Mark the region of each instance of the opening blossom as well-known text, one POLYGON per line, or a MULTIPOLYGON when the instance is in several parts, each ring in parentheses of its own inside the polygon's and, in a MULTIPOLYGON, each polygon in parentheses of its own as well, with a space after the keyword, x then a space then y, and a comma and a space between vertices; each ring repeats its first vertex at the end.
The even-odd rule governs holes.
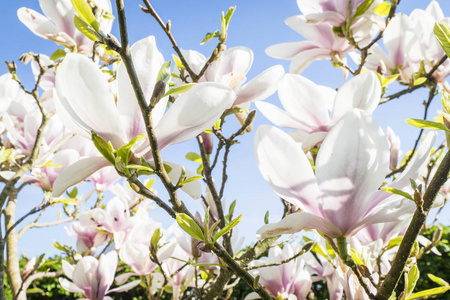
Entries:
POLYGON ((112 300, 114 299, 106 295, 112 292, 124 292, 137 286, 140 282, 140 280, 136 280, 113 289, 110 288, 114 280, 114 275, 117 268, 118 258, 116 252, 112 251, 106 254, 102 254, 98 260, 92 256, 83 257, 74 267, 64 260, 62 262, 64 274, 73 281, 72 282, 64 278, 59 278, 59 282, 64 289, 72 293, 82 293, 85 298, 91 300, 112 300))
MULTIPOLYGON (((323 142, 317 156, 314 173, 306 156, 297 143, 284 132, 272 126, 264 125, 259 127, 255 139, 255 155, 258 166, 264 178, 279 196, 298 207, 301 211, 288 215, 278 223, 265 225, 256 234, 261 238, 308 229, 315 229, 332 238, 353 236, 362 228, 372 224, 397 221, 404 217, 403 212, 404 202, 410 200, 379 190, 389 170, 390 151, 386 137, 374 118, 363 110, 354 109, 349 112, 332 128, 323 142)), ((432 132, 427 135, 407 169, 394 181, 386 186, 401 189, 409 185, 409 178, 416 179, 424 168, 436 135, 432 132)))
MULTIPOLYGON (((115 149, 124 145, 137 136, 146 132, 145 125, 133 88, 124 65, 120 64, 117 73, 117 84, 118 88, 117 101, 106 78, 97 65, 85 56, 77 54, 68 54, 58 68, 56 76, 56 103, 57 113, 64 122, 66 126, 82 136, 91 139, 91 131, 96 132, 104 141, 110 141, 115 149)), ((237 95, 229 88, 220 84, 207 82, 198 84, 179 96, 166 112, 168 97, 161 99, 152 111, 155 134, 161 150, 170 145, 187 141, 213 125, 225 110, 231 107, 237 95)), ((163 57, 156 47, 154 36, 137 41, 131 48, 131 52, 138 77, 142 87, 146 101, 150 100, 157 79, 158 73, 164 63, 163 57)), ((56 180, 54 190, 54 196, 59 196, 70 186, 83 180, 99 169, 111 165, 107 160, 100 156, 82 159, 65 170, 56 180)), ((151 159, 149 141, 145 140, 141 145, 136 145, 134 152, 136 157, 145 155, 146 159, 151 159)), ((173 169, 169 174, 174 181, 178 180, 182 167, 170 164, 173 169)), ((195 187, 193 194, 197 195, 196 191, 202 188, 196 181, 185 185, 183 188, 195 187)))

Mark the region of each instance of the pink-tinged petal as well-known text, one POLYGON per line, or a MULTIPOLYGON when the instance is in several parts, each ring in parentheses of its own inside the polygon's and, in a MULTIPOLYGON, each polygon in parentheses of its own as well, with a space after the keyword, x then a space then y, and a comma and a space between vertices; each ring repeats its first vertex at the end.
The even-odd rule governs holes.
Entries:
POLYGON ((306 212, 299 212, 288 215, 279 222, 265 225, 260 228, 257 232, 257 238, 262 239, 278 235, 285 234, 294 233, 300 231, 304 229, 315 229, 319 231, 329 237, 334 238, 341 237, 343 234, 340 229, 330 222, 322 218, 310 213, 306 212))
POLYGON ((121 285, 125 283, 129 278, 133 276, 138 276, 134 273, 130 272, 122 274, 121 274, 115 277, 115 280, 114 280, 117 285, 121 285))
POLYGON ((200 83, 194 86, 188 91, 180 95, 174 103, 156 126, 155 131, 158 141, 160 150, 172 144, 181 143, 193 138, 207 128, 211 127, 220 117, 225 110, 231 107, 237 95, 229 88, 217 83, 200 83))
POLYGON ((356 76, 344 84, 337 92, 331 119, 332 124, 336 124, 345 114, 354 108, 358 108, 367 111, 370 115, 375 109, 377 107, 381 97, 381 85, 376 75, 372 71, 367 71, 356 76))
POLYGON ((332 50, 320 48, 313 49, 307 50, 296 55, 292 60, 289 69, 289 73, 299 74, 303 72, 313 61, 318 60, 330 58, 332 57, 332 50))
POLYGON ((74 23, 74 17, 75 11, 72 4, 70 0, 47 0, 43 1, 39 1, 42 10, 45 15, 55 24, 59 31, 66 32, 69 36, 74 37, 76 30, 74 23))
POLYGON ((45 38, 47 34, 57 34, 58 31, 53 23, 47 18, 41 14, 31 9, 25 7, 21 7, 17 12, 18 17, 21 22, 27 27, 36 35, 40 37, 45 38))
POLYGON ((325 138, 327 136, 328 132, 324 132, 320 131, 318 132, 314 132, 310 134, 304 134, 303 135, 301 131, 295 131, 288 134, 297 142, 301 145, 302 150, 306 153, 306 152, 320 144, 325 138))
POLYGON ((263 125, 258 128, 255 136, 254 153, 257 164, 261 173, 266 181, 280 197, 302 209, 320 216, 322 216, 320 207, 321 203, 320 191, 318 186, 309 161, 297 143, 284 132, 272 126, 267 125, 263 125))
POLYGON ((346 231, 344 235, 347 236, 352 236, 364 227, 375 224, 391 222, 397 222, 402 221, 406 219, 410 219, 416 208, 414 204, 411 200, 405 198, 401 198, 401 196, 393 195, 386 199, 381 203, 371 210, 369 214, 360 221, 346 231))
MULTIPOLYGON (((201 180, 196 180, 188 183, 184 185, 181 189, 182 190, 194 199, 198 199, 201 197, 202 193, 201 180)), ((164 163, 172 168, 168 175, 171 181, 174 183, 178 182, 179 179, 181 174, 182 168, 182 166, 174 163, 168 162, 164 162, 164 163)), ((186 179, 197 175, 199 175, 194 173, 187 169, 185 169, 185 173, 186 179)))
MULTIPOLYGON (((152 35, 135 43, 131 48, 131 53, 138 78, 147 103, 150 99, 156 82, 159 71, 164 62, 163 55, 157 50, 155 39, 152 35)), ((120 63, 117 73, 118 93, 117 107, 120 112, 121 118, 127 135, 127 139, 130 140, 138 135, 146 132, 145 125, 139 105, 127 71, 124 63, 120 63)), ((165 108, 164 102, 162 106, 156 106, 152 113, 154 124, 158 123, 164 112, 165 108)))
POLYGON ((82 137, 91 140, 91 131, 90 133, 91 128, 84 123, 72 110, 66 110, 66 106, 68 108, 67 103, 65 103, 65 107, 61 102, 55 89, 53 91, 53 98, 56 112, 56 116, 64 125, 67 128, 78 136, 82 136, 82 137))
POLYGON ((329 103, 334 97, 336 92, 330 88, 323 86, 317 85, 304 77, 294 74, 286 74, 281 83, 279 89, 279 98, 284 108, 302 124, 298 129, 308 132, 321 131, 328 131, 328 128, 330 121, 328 109, 329 103))
POLYGON ((92 130, 96 132, 106 141, 111 141, 115 148, 122 146, 125 142, 125 133, 119 118, 119 113, 115 104, 115 100, 107 80, 96 64, 83 55, 77 54, 67 54, 64 60, 59 67, 56 76, 56 88, 60 102, 66 111, 77 121, 79 121, 92 130))
POLYGON ((88 157, 80 160, 66 168, 56 179, 53 185, 53 197, 58 197, 62 195, 66 189, 82 181, 100 169, 110 165, 110 164, 105 158, 101 157, 88 157))
POLYGON ((371 115, 361 109, 353 109, 342 118, 331 130, 323 142, 316 160, 316 176, 320 189, 323 193, 323 208, 326 219, 335 224, 344 232, 361 220, 370 205, 370 196, 381 186, 389 167, 389 148, 387 140, 381 128, 371 115))
POLYGON ((321 23, 326 22, 332 25, 332 26, 336 26, 338 27, 345 23, 346 19, 341 13, 334 11, 324 11, 324 12, 308 14, 305 15, 308 24, 317 24, 321 23))
POLYGON ((265 52, 269 56, 280 59, 285 59, 290 60, 294 58, 298 54, 304 51, 317 48, 317 45, 311 42, 307 41, 302 41, 298 42, 291 42, 278 44, 268 47, 265 52))
POLYGON ((98 261, 95 257, 91 256, 85 256, 77 263, 74 269, 72 279, 75 285, 76 285, 84 291, 85 296, 89 298, 92 292, 92 286, 97 286, 98 281, 95 273, 98 265, 98 261))
POLYGON ((137 286, 141 283, 141 280, 137 280, 130 282, 119 287, 109 290, 108 294, 109 293, 114 292, 122 292, 130 290, 137 286))
POLYGON ((285 20, 286 24, 298 33, 310 41, 316 42, 316 44, 326 48, 330 50, 336 37, 332 30, 332 27, 328 24, 309 24, 304 15, 298 15, 289 18, 285 20))
POLYGON ((73 266, 66 261, 64 260, 62 260, 62 268, 65 275, 70 279, 72 279, 73 276, 74 266, 73 266))
POLYGON ((255 101, 263 100, 272 95, 276 91, 281 80, 284 74, 284 68, 280 65, 276 65, 266 70, 240 88, 237 94, 237 98, 233 106, 239 106, 240 104, 255 101))
POLYGON ((59 282, 62 288, 72 293, 80 293, 84 294, 84 290, 80 288, 75 284, 74 283, 67 280, 67 279, 59 277, 59 282))
POLYGON ((278 126, 288 128, 292 128, 294 129, 304 127, 300 120, 297 120, 294 116, 287 112, 272 104, 265 102, 262 101, 254 103, 258 109, 269 121, 278 126))
POLYGON ((207 71, 208 74, 206 78, 208 78, 209 80, 210 74, 214 74, 213 82, 220 82, 230 86, 232 88, 238 87, 244 81, 246 75, 250 69, 253 62, 253 53, 251 49, 244 47, 234 47, 224 51, 217 61, 210 66, 207 71), (237 83, 239 84, 233 84, 233 81, 237 83))
POLYGON ((99 299, 108 293, 109 288, 112 284, 114 280, 114 276, 117 268, 118 258, 116 251, 111 251, 106 254, 102 254, 99 259, 97 271, 96 275, 98 279, 99 284, 98 285, 97 295, 99 296, 99 299))

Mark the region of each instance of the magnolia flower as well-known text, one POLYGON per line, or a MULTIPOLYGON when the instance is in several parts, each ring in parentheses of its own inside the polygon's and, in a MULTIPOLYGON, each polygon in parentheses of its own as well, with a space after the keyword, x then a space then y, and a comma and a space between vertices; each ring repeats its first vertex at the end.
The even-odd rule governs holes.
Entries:
POLYGON ((354 51, 354 47, 350 45, 346 39, 336 36, 331 25, 326 23, 316 24, 309 24, 305 16, 297 15, 284 20, 287 25, 307 39, 307 41, 285 43, 273 45, 266 49, 266 53, 272 57, 282 59, 291 60, 289 71, 291 73, 300 73, 310 65, 314 60, 325 59, 330 59, 337 64, 346 62, 345 53, 354 51))
MULTIPOLYGON (((315 229, 332 238, 352 236, 362 228, 371 224, 390 222, 405 218, 401 212, 405 202, 411 201, 378 189, 382 184, 389 167, 389 147, 385 135, 373 117, 363 110, 354 109, 349 112, 332 128, 323 142, 317 156, 314 174, 309 161, 299 146, 283 131, 267 125, 259 127, 255 139, 255 155, 258 166, 264 178, 279 196, 303 210, 289 215, 278 223, 265 225, 256 232, 260 238, 299 231, 303 229, 315 229)), ((409 178, 416 179, 425 166, 429 153, 436 137, 436 133, 429 133, 425 139, 407 169, 393 182, 387 185, 400 190, 409 184, 409 178)))
POLYGON ((381 86, 379 80, 373 72, 365 72, 356 76, 347 82, 336 92, 332 89, 324 86, 317 85, 311 81, 299 75, 293 74, 286 74, 281 83, 278 92, 280 100, 286 111, 284 111, 274 105, 264 102, 260 102, 256 103, 257 108, 262 112, 265 117, 278 126, 296 129, 298 130, 290 133, 291 137, 301 145, 304 151, 306 151, 318 144, 325 138, 329 130, 349 111, 354 108, 360 108, 371 114, 377 106, 381 95, 381 86))
POLYGON ((94 252, 96 252, 97 247, 104 244, 108 240, 108 236, 106 234, 102 233, 98 230, 97 226, 93 225, 89 226, 83 226, 80 222, 76 222, 71 224, 70 231, 66 227, 66 231, 69 236, 77 238, 77 244, 76 242, 77 251, 81 252, 85 252, 91 250, 94 252))
MULTIPOLYGON (((31 9, 23 7, 18 10, 17 13, 19 20, 32 31, 35 35, 55 42, 69 48, 73 51, 90 53, 92 52, 93 42, 77 29, 74 23, 74 17, 76 13, 70 0, 39 0, 39 3, 45 16, 31 9)), ((104 13, 112 14, 111 4, 109 0, 95 0, 98 11, 101 11, 101 16, 98 20, 100 25, 100 30, 107 34, 111 29, 113 20, 103 17, 104 13)))
POLYGON ((74 266, 71 265, 64 260, 62 262, 63 270, 65 274, 72 282, 64 278, 59 278, 59 282, 64 289, 72 293, 82 293, 84 297, 90 300, 112 300, 112 298, 106 295, 112 292, 123 292, 132 289, 140 283, 140 280, 136 280, 129 283, 125 284, 118 288, 110 289, 114 279, 114 275, 116 271, 118 260, 116 252, 112 251, 107 254, 102 254, 98 260, 94 257, 90 256, 84 257, 74 266))
POLYGON ((397 167, 399 155, 400 157, 402 153, 400 146, 401 148, 401 144, 400 137, 395 134, 393 130, 389 127, 387 127, 386 132, 386 137, 387 137, 390 149, 390 170, 395 170, 397 167))
MULTIPOLYGON (((371 48, 371 53, 368 57, 366 62, 365 67, 372 70, 377 70, 383 74, 387 75, 400 74, 399 82, 410 85, 414 83, 417 72, 421 71, 422 63, 426 72, 429 72, 441 59, 445 54, 442 48, 437 41, 433 32, 433 28, 436 22, 446 22, 450 24, 450 20, 444 17, 443 13, 437 1, 431 1, 426 10, 416 9, 409 16, 402 14, 397 14, 392 19, 383 34, 383 41, 387 54, 377 45, 371 48)), ((444 80, 450 73, 450 63, 446 60, 432 75, 441 87, 450 90, 449 84, 444 80)), ((358 58, 354 57, 357 63, 358 58)))
MULTIPOLYGON (((311 287, 312 283, 311 277, 309 273, 306 269, 305 260, 301 257, 276 266, 259 268, 249 272, 251 272, 254 276, 260 275, 259 281, 273 297, 278 299, 277 294, 281 295, 282 299, 296 300, 299 299, 306 299, 311 287)), ((257 260, 252 261, 248 266, 261 265, 279 262, 292 257, 296 254, 301 251, 301 245, 297 243, 292 243, 290 244, 285 244, 283 248, 278 247, 270 248, 267 257, 263 257, 257 260)), ((245 299, 259 299, 260 297, 254 292, 247 295, 245 299)))
MULTIPOLYGON (((83 56, 76 54, 68 54, 58 69, 56 77, 56 88, 58 101, 56 101, 57 112, 64 121, 67 127, 90 140, 92 131, 96 132, 104 141, 110 141, 115 150, 124 145, 137 136, 146 132, 145 125, 134 91, 124 65, 120 65, 117 72, 117 83, 118 87, 117 104, 108 82, 95 63, 83 56)), ((155 134, 161 150, 172 144, 184 142, 194 137, 215 123, 222 113, 231 106, 235 99, 235 93, 229 88, 216 83, 200 83, 178 97, 177 101, 165 112, 168 97, 161 99, 152 111, 152 116, 155 134)), ((158 73, 165 60, 157 49, 154 37, 149 37, 135 43, 131 48, 131 52, 138 77, 144 93, 145 99, 150 100, 156 82, 158 73)), ((58 196, 68 187, 86 178, 99 169, 111 165, 102 157, 90 157, 79 161, 67 169, 57 180, 53 195, 58 196)), ((151 154, 148 139, 140 145, 134 148, 135 157, 145 155, 147 159, 151 159, 151 154)), ((168 163, 172 168, 171 179, 177 181, 181 172, 181 166, 168 163)), ((183 189, 195 186, 196 191, 201 188, 199 183, 194 181, 185 185, 183 189)), ((196 198, 200 196, 194 192, 196 198)))

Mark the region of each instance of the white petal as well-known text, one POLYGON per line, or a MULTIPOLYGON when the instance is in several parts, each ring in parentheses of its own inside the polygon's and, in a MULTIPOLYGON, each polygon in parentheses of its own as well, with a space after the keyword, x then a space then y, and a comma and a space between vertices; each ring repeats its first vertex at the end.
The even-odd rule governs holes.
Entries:
POLYGON ((58 31, 53 23, 47 18, 41 14, 31 9, 25 7, 21 7, 17 12, 18 17, 21 22, 26 26, 35 34, 40 37, 44 38, 46 34, 57 34, 58 31))
POLYGON ((125 134, 122 125, 119 121, 119 113, 115 105, 115 101, 108 82, 96 64, 83 55, 77 54, 67 54, 64 60, 59 67, 56 76, 56 88, 60 102, 65 109, 77 123, 77 121, 83 124, 89 129, 93 130, 99 134, 104 140, 112 142, 113 146, 117 148, 121 146, 125 143, 125 134))
POLYGON ((292 60, 289 69, 289 73, 299 74, 303 72, 314 60, 319 60, 324 59, 331 58, 332 54, 332 51, 328 49, 315 48, 308 50, 304 51, 296 55, 292 60))
POLYGON ((114 292, 122 292, 127 291, 131 289, 132 289, 140 284, 141 280, 136 280, 131 282, 130 282, 119 287, 109 290, 108 294, 109 293, 114 292))
POLYGON ((353 109, 342 118, 330 131, 322 144, 316 160, 316 177, 324 198, 324 203, 323 207, 327 220, 337 225, 344 233, 364 216, 370 203, 370 197, 379 187, 383 181, 388 170, 390 154, 387 139, 375 119, 365 111, 358 109, 353 109))
POLYGON ((292 203, 298 207, 321 216, 322 215, 320 207, 321 203, 320 192, 309 161, 308 160, 298 144, 284 132, 274 127, 266 125, 262 125, 258 129, 255 136, 254 153, 257 164, 265 180, 280 197, 292 203))
POLYGON ((84 291, 72 282, 68 281, 67 279, 59 277, 59 282, 62 288, 72 293, 80 293, 84 294, 84 291))
POLYGON ((255 103, 256 106, 261 113, 270 121, 274 124, 281 127, 297 129, 298 128, 304 127, 300 120, 296 120, 295 115, 291 115, 291 114, 282 110, 278 107, 272 104, 266 102, 260 101, 255 103))
POLYGON ((184 142, 194 137, 213 125, 220 117, 225 110, 231 107, 236 97, 235 93, 229 88, 217 83, 199 83, 186 92, 180 95, 154 129, 157 137, 160 149, 162 149, 172 144, 184 142))
POLYGON ((62 195, 66 189, 82 181, 100 169, 107 166, 111 165, 105 158, 101 157, 88 157, 80 160, 66 168, 62 173, 58 176, 53 185, 53 197, 58 197, 62 195))
POLYGON ((294 58, 298 54, 304 51, 312 49, 318 47, 314 43, 307 41, 302 41, 300 42, 294 42, 284 43, 273 45, 267 48, 265 52, 268 56, 280 59, 285 59, 290 60, 294 58))
POLYGON ((240 104, 255 101, 263 100, 270 96, 277 90, 279 82, 280 82, 284 74, 284 68, 280 65, 276 65, 264 71, 239 89, 236 100, 233 106, 239 106, 240 104))
POLYGON ((298 212, 289 215, 284 218, 279 222, 265 225, 257 231, 257 238, 262 239, 278 235, 292 233, 300 231, 304 229, 315 229, 328 236, 328 237, 335 238, 340 237, 344 234, 335 225, 324 219, 315 215, 305 212, 298 212))
POLYGON ((332 116, 332 124, 336 124, 345 114, 354 108, 358 108, 366 111, 371 114, 375 109, 377 107, 381 97, 381 85, 376 75, 372 71, 367 71, 358 75, 347 82, 339 89, 336 95, 332 116))

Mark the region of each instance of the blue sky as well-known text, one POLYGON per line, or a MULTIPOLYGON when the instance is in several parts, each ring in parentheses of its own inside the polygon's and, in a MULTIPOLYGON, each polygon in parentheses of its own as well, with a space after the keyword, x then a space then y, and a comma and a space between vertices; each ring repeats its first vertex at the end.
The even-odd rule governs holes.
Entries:
MULTIPOLYGON (((214 46, 214 41, 199 45, 206 33, 219 29, 221 12, 226 10, 231 6, 238 5, 229 27, 227 47, 244 46, 251 48, 254 53, 254 65, 246 78, 251 79, 264 70, 276 64, 281 64, 288 70, 288 62, 270 58, 264 52, 268 46, 279 43, 302 40, 300 36, 284 24, 285 19, 299 13, 295 0, 261 0, 257 1, 243 0, 237 1, 175 0, 173 1, 154 1, 153 5, 164 21, 171 20, 172 32, 181 48, 197 50, 208 56, 214 46)), ((225 193, 228 204, 238 199, 237 211, 245 214, 240 227, 242 232, 247 238, 247 243, 254 239, 254 232, 262 225, 265 211, 270 209, 271 222, 278 220, 282 209, 277 197, 263 180, 256 166, 253 156, 253 143, 254 131, 240 138, 241 144, 232 148, 230 158, 228 187, 225 193)), ((39 38, 29 31, 17 18, 16 11, 23 6, 40 11, 38 0, 4 1, 0 15, 0 57, 2 61, 18 60, 20 55, 29 51, 51 55, 58 47, 55 43, 39 38)), ((403 152, 412 147, 418 131, 405 123, 404 119, 421 117, 423 113, 422 102, 427 96, 427 91, 423 90, 411 96, 406 96, 391 104, 386 104, 376 109, 375 116, 384 129, 389 125, 401 136, 403 152)), ((149 35, 155 35, 158 47, 167 61, 173 52, 169 41, 160 28, 150 15, 144 14, 139 8, 140 1, 125 1, 128 24, 130 32, 130 41, 134 42, 149 35)), ((76 241, 66 236, 63 229, 60 227, 52 230, 40 229, 30 230, 20 242, 21 251, 35 255, 43 252, 56 253, 51 245, 54 239, 60 239, 73 245, 76 241), (39 237, 39 247, 35 247, 37 237, 39 237)), ((302 75, 320 84, 338 88, 344 81, 341 70, 331 68, 329 61, 320 61, 312 64, 302 75)), ((186 143, 169 148, 163 152, 164 159, 184 164, 188 167, 195 170, 197 166, 184 159, 185 152, 196 151, 194 143, 186 143)), ((41 191, 33 189, 19 200, 20 208, 23 213, 41 201, 41 191)), ((402 0, 398 11, 409 14, 414 8, 425 8, 429 2, 421 0, 402 0)), ((33 84, 30 68, 18 62, 19 75, 27 86, 33 84)), ((165 214, 158 210, 149 214, 153 217, 169 224, 168 218, 160 216, 165 214)), ((437 97, 430 111, 430 117, 434 117, 441 104, 437 97)), ((444 13, 450 12, 450 1, 440 0, 444 13)), ((262 115, 258 113, 254 126, 268 122, 262 115)), ((44 220, 55 219, 56 209, 48 213, 44 220)), ((119 36, 116 22, 111 33, 119 36)), ((447 225, 450 221, 448 214, 441 219, 447 225)), ((228 123, 233 129, 238 127, 234 120, 228 123)), ((268 101, 277 103, 277 96, 273 95, 268 101)), ((6 68, 2 65, 0 74, 6 73, 6 68)), ((186 199, 188 206, 192 204, 193 200, 186 199)), ((199 201, 192 206, 199 207, 199 201)))

